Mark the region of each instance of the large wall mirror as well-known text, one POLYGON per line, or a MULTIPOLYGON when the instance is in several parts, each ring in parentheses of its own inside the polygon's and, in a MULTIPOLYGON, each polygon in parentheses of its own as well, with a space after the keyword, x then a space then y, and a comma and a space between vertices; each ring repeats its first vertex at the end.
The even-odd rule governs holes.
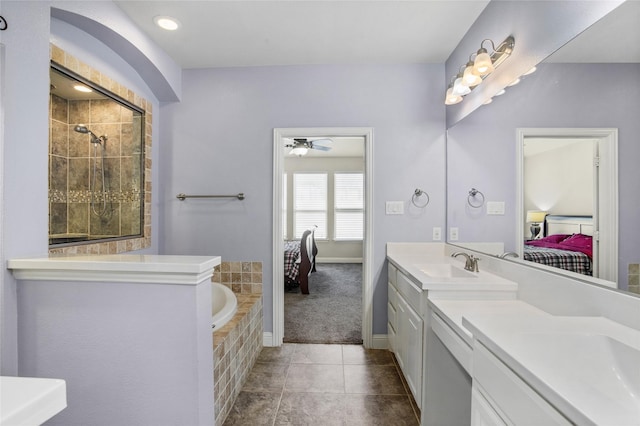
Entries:
POLYGON ((50 73, 49 199, 49 248, 140 238, 144 237, 145 167, 144 159, 145 145, 145 111, 137 106, 90 80, 58 64, 52 62, 50 73))
MULTIPOLYGON (((636 190, 640 179, 638 135, 640 131, 640 35, 637 24, 640 20, 640 2, 626 1, 538 65, 535 72, 526 76, 516 85, 507 88, 506 93, 474 111, 447 131, 447 227, 457 229, 457 239, 448 238, 448 242, 496 255, 508 254, 509 261, 524 262, 529 266, 547 268, 592 282, 635 292, 639 291, 640 242, 637 227, 637 213, 640 209, 640 193, 636 190), (550 244, 563 243, 555 234, 574 238, 576 246, 613 244, 599 253, 600 265, 591 265, 578 273, 562 264, 549 264, 529 258, 526 247, 546 238, 550 244), (604 173, 596 167, 601 159, 609 169, 604 173), (609 182, 617 180, 617 189, 609 182)), ((587 253, 589 249, 578 250, 587 253)))

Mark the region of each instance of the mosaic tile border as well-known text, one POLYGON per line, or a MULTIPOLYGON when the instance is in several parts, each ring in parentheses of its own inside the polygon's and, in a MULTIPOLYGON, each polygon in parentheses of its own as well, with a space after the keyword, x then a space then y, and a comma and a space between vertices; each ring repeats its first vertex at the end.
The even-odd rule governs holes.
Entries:
POLYGON ((144 193, 144 214, 143 233, 142 237, 69 246, 49 249, 49 254, 114 254, 143 249, 151 246, 151 201, 152 175, 151 171, 152 163, 151 157, 152 137, 152 103, 135 93, 130 89, 78 59, 54 44, 50 44, 50 60, 60 65, 115 94, 143 110, 145 114, 144 180, 145 184, 144 193))

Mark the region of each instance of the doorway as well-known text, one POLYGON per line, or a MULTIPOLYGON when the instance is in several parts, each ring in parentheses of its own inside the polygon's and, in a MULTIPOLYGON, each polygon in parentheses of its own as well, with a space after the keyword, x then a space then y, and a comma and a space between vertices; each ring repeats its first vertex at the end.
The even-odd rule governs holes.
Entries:
POLYGON ((284 196, 284 159, 290 150, 285 147, 291 139, 303 136, 310 139, 321 138, 361 138, 364 142, 364 223, 362 247, 362 340, 365 347, 372 347, 372 304, 373 299, 372 276, 372 246, 373 236, 372 207, 372 184, 373 128, 279 128, 274 130, 273 201, 273 306, 273 329, 270 343, 265 337, 265 345, 279 346, 283 344, 284 334, 284 255, 284 244, 283 238, 284 232, 283 208, 284 196))
MULTIPOLYGON (((579 176, 571 176, 576 182, 573 187, 566 187, 563 197, 558 196, 562 191, 561 187, 569 185, 568 179, 556 179, 553 189, 556 193, 556 199, 569 197, 579 193, 578 189, 587 189, 589 193, 582 197, 589 206, 583 207, 591 210, 588 215, 593 217, 593 276, 610 282, 609 285, 616 286, 618 271, 617 243, 618 239, 618 226, 617 135, 617 129, 542 128, 538 129, 517 129, 518 190, 516 208, 517 231, 516 245, 522 258, 522 243, 525 239, 526 232, 524 224, 525 211, 533 207, 537 210, 547 211, 554 208, 562 210, 558 214, 577 214, 570 211, 571 207, 559 207, 560 201, 549 201, 544 205, 540 204, 532 205, 525 192, 532 193, 535 186, 526 176, 525 163, 525 154, 533 148, 539 152, 554 148, 554 153, 548 157, 558 161, 562 156, 561 151, 569 152, 572 156, 561 163, 565 165, 553 166, 548 162, 544 164, 546 170, 568 167, 582 157, 582 166, 575 169, 575 174, 584 174, 584 180, 579 176)), ((579 200, 564 200, 565 204, 575 207, 580 204, 579 200)), ((545 175, 540 181, 550 177, 545 175)), ((550 190, 546 195, 553 195, 550 190)), ((538 196, 539 203, 544 203, 538 196)))

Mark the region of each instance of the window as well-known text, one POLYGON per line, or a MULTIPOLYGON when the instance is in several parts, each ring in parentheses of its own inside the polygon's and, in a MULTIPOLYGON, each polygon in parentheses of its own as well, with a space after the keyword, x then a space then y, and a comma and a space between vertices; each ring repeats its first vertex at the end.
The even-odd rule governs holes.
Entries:
POLYGON ((301 238, 304 231, 313 227, 317 226, 315 233, 316 239, 327 239, 327 173, 297 173, 293 175, 294 205, 294 238, 301 238))
POLYGON ((364 210, 364 181, 362 173, 336 173, 334 177, 334 213, 335 217, 334 228, 335 226, 334 235, 335 240, 363 240, 364 210))

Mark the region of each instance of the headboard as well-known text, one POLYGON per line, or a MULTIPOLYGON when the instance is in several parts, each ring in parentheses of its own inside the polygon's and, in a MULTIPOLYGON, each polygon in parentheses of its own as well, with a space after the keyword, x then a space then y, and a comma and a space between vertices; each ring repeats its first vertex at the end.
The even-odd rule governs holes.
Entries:
POLYGON ((576 234, 578 233, 586 235, 593 235, 594 228, 592 216, 581 216, 559 215, 547 215, 545 219, 544 236, 559 234, 576 234))

